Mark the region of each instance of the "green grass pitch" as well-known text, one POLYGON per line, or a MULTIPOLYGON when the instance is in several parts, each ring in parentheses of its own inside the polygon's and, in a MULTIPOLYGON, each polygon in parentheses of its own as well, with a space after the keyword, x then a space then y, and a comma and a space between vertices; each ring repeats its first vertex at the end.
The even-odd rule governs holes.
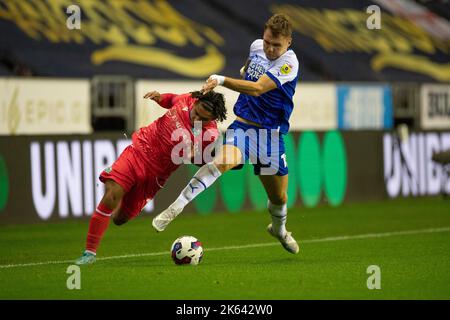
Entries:
POLYGON ((190 214, 181 215, 162 233, 155 233, 151 227, 151 216, 147 215, 119 227, 111 223, 98 252, 99 259, 95 264, 81 267, 81 290, 69 290, 66 286, 68 265, 82 253, 89 221, 0 227, 0 299, 450 299, 450 199, 434 198, 429 199, 408 199, 343 205, 335 208, 324 206, 312 209, 298 208, 289 210, 288 228, 300 243, 299 255, 288 254, 265 230, 270 220, 268 212, 215 213, 205 216, 190 214), (205 250, 204 258, 200 266, 176 266, 170 259, 170 246, 174 239, 183 234, 193 235, 203 242, 205 250), (378 265, 381 272, 381 289, 368 290, 367 284, 369 265, 378 265))

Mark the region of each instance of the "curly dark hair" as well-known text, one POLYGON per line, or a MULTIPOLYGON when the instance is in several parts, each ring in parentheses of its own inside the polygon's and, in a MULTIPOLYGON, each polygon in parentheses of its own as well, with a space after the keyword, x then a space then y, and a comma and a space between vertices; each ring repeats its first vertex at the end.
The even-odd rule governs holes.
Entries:
POLYGON ((191 92, 191 96, 201 102, 203 107, 214 116, 214 118, 221 122, 225 120, 227 116, 227 110, 225 104, 225 99, 223 94, 216 92, 212 90, 205 94, 200 91, 191 92))

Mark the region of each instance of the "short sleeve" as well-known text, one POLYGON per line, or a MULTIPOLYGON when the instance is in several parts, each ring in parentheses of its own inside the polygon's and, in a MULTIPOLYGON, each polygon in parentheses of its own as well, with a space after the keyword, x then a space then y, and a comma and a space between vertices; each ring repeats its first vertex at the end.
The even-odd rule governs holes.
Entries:
POLYGON ((263 44, 263 40, 262 39, 258 39, 254 41, 250 46, 249 58, 251 58, 258 50, 262 49, 263 44))
POLYGON ((282 86, 284 83, 292 81, 296 78, 298 74, 299 64, 296 56, 293 51, 289 50, 272 65, 266 72, 266 73, 271 79, 275 81, 278 87, 282 86))

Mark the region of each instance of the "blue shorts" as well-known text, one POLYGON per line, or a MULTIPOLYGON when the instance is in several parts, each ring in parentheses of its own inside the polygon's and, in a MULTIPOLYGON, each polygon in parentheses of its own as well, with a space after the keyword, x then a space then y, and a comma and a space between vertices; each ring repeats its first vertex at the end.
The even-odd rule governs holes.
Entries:
POLYGON ((227 129, 224 135, 223 144, 233 145, 240 149, 243 156, 241 168, 248 160, 254 165, 254 175, 275 175, 282 176, 288 174, 288 169, 286 161, 285 147, 284 142, 283 135, 274 129, 267 129, 248 124, 235 120, 227 129))

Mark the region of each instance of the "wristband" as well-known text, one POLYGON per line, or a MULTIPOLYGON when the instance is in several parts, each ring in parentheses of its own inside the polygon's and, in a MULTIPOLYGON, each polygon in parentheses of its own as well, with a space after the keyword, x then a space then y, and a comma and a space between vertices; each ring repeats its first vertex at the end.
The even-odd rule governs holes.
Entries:
POLYGON ((218 84, 219 85, 223 85, 225 78, 224 76, 213 74, 215 75, 211 75, 210 78, 210 79, 215 80, 217 80, 218 84))

